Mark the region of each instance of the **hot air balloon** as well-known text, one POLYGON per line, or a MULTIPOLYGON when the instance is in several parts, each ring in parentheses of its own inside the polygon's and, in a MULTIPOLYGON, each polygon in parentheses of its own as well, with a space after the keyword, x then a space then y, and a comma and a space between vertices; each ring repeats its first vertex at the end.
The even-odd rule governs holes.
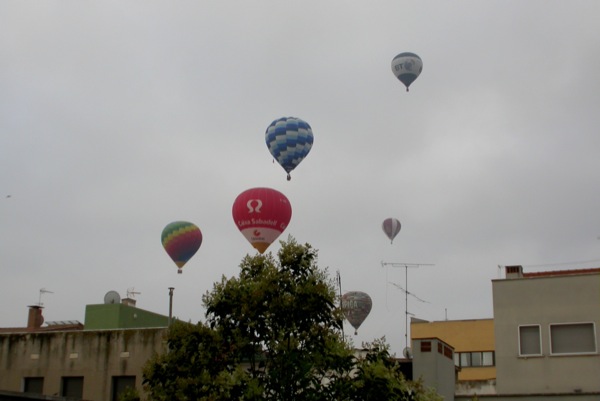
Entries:
POLYGON ((278 191, 268 188, 252 188, 241 193, 234 202, 232 209, 233 220, 246 239, 262 254, 280 235, 286 228, 291 218, 292 212, 290 203, 286 197, 278 191))
POLYGON ((272 122, 268 127, 265 134, 265 138, 267 146, 274 159, 280 164, 287 173, 287 181, 291 179, 290 172, 296 168, 299 164, 309 153, 313 144, 314 138, 310 125, 301 119, 293 117, 283 117, 272 122))
POLYGON ((400 231, 401 227, 401 225, 400 221, 394 218, 388 218, 384 220, 382 224, 382 228, 384 232, 388 237, 390 240, 393 244, 393 240, 400 231))
POLYGON ((162 231, 161 240, 163 246, 166 252, 178 267, 178 273, 181 274, 183 266, 193 257, 200 247, 202 242, 202 234, 200 230, 195 224, 184 221, 176 221, 167 225, 162 231))
POLYGON ((408 52, 403 52, 394 57, 391 64, 393 74, 406 86, 406 91, 409 92, 409 87, 421 73, 423 66, 421 58, 416 54, 408 52))
POLYGON ((341 300, 343 313, 348 321, 355 329, 355 336, 359 328, 371 311, 372 305, 371 297, 366 293, 358 291, 352 291, 344 294, 341 300))

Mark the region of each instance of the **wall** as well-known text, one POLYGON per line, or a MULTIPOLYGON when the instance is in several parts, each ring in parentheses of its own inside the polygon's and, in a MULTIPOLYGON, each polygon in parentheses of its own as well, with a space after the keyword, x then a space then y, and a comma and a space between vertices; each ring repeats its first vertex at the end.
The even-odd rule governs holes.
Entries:
POLYGON ((579 275, 493 280, 493 294, 495 325, 497 378, 497 392, 502 395, 536 393, 540 394, 585 392, 600 392, 600 357, 597 349, 594 355, 550 355, 549 337, 549 323, 595 322, 596 348, 600 342, 599 334, 600 316, 600 273, 579 275), (538 357, 519 357, 518 325, 541 324, 541 335, 542 355, 538 357))
POLYGON ((438 394, 444 397, 444 401, 454 401, 456 377, 456 369, 453 360, 453 350, 451 346, 436 338, 430 338, 424 339, 413 340, 411 345, 413 354, 413 380, 417 380, 422 379, 425 386, 435 388, 438 394), (424 344, 428 344, 428 348, 424 347, 424 344))
POLYGON ((84 376, 83 398, 87 400, 100 401, 109 401, 111 397, 112 376, 136 376, 136 387, 141 391, 142 367, 151 355, 164 349, 163 337, 166 329, 138 329, 136 330, 115 330, 14 334, 0 334, 0 389, 10 391, 22 391, 23 377, 44 377, 44 395, 56 395, 61 393, 61 378, 65 376, 84 376))
POLYGON ((168 317, 155 313, 123 304, 97 304, 86 306, 85 319, 84 325, 86 330, 96 330, 109 329, 130 328, 164 327, 168 326, 168 317))

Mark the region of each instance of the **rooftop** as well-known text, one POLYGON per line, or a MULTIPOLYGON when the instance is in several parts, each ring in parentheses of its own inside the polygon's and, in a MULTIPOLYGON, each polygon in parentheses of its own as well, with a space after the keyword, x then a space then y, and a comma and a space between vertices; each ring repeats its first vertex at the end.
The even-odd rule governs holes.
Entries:
POLYGON ((540 277, 561 276, 570 275, 591 274, 600 273, 600 268, 589 268, 585 269, 577 269, 565 270, 547 271, 523 273, 523 277, 527 278, 529 277, 533 278, 534 277, 540 277))

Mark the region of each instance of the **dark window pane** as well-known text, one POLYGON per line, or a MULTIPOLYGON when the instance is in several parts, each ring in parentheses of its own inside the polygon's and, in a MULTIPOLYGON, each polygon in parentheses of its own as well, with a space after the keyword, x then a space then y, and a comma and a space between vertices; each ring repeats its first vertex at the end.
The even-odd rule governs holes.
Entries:
POLYGON ((482 356, 480 352, 475 352, 471 353, 471 366, 482 366, 482 356))
POLYGON ((452 359, 453 359, 453 350, 446 346, 444 346, 444 355, 449 358, 452 359))
POLYGON ((112 392, 112 401, 118 401, 120 396, 122 395, 126 388, 131 388, 135 389, 136 376, 114 376, 112 382, 113 389, 112 392))
POLYGON ((27 393, 39 394, 43 394, 43 388, 44 378, 42 377, 27 377, 25 378, 24 379, 24 392, 27 393))
POLYGON ((83 394, 83 377, 62 377, 62 388, 61 395, 66 397, 70 397, 77 398, 81 399, 83 394))

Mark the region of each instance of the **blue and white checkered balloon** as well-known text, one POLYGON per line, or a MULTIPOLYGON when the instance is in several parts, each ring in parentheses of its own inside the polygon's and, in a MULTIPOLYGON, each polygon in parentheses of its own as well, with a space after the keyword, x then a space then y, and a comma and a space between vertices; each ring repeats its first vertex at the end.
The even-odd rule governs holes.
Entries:
POLYGON ((307 156, 311 149, 314 139, 310 125, 301 119, 293 117, 283 117, 272 122, 266 130, 265 138, 268 149, 272 155, 288 174, 286 179, 291 180, 290 172, 295 169, 302 160, 307 156))

